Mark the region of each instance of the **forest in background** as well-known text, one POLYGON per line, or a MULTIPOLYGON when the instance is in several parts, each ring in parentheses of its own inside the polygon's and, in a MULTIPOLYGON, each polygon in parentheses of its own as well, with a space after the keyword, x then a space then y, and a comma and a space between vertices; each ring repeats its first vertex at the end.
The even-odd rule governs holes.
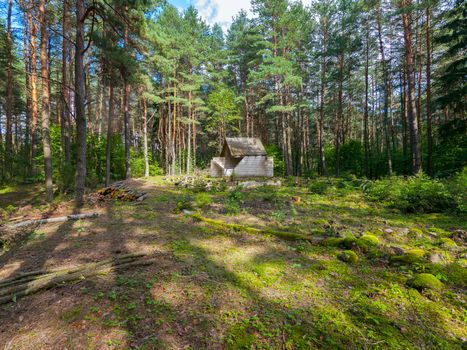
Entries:
POLYGON ((0 10, 0 183, 45 181, 48 199, 53 198, 54 184, 63 192, 74 190, 79 204, 86 188, 118 179, 161 174, 189 174, 206 167, 212 156, 216 155, 225 136, 260 137, 275 160, 275 175, 317 176, 352 174, 359 177, 376 178, 392 175, 408 175, 423 172, 436 177, 450 176, 466 165, 467 149, 466 106, 466 80, 467 4, 462 1, 401 0, 387 1, 316 0, 306 3, 283 0, 252 0, 253 17, 242 11, 236 15, 225 33, 219 25, 208 26, 193 6, 181 12, 163 1, 79 0, 7 0, 0 10))

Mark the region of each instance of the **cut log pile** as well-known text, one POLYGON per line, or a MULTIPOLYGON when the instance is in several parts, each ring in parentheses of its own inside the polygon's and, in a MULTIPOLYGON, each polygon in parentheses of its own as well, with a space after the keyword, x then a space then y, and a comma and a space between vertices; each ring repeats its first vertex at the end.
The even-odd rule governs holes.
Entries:
POLYGON ((20 298, 37 292, 41 290, 48 289, 70 282, 79 281, 97 275, 103 275, 120 270, 138 266, 150 265, 156 261, 155 259, 147 259, 145 254, 139 253, 135 254, 129 254, 123 255, 98 262, 81 265, 73 268, 64 269, 46 270, 31 271, 6 279, 0 281, 0 305, 15 301, 20 298))
POLYGON ((145 192, 140 192, 134 189, 130 188, 128 184, 123 181, 119 181, 107 187, 98 190, 95 194, 97 196, 97 200, 102 201, 109 199, 116 199, 124 201, 135 201, 140 202, 146 199, 149 195, 145 192))

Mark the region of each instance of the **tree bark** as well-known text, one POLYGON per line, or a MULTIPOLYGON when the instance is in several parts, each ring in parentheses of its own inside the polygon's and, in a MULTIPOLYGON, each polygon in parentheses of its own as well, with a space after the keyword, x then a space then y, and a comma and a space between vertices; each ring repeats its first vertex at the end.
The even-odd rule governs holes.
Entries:
POLYGON ((149 166, 148 149, 148 145, 147 124, 147 103, 146 99, 143 95, 142 97, 143 111, 142 115, 143 129, 143 153, 145 168, 144 176, 147 177, 149 176, 149 166))
POLYGON ((382 37, 381 7, 378 12, 377 21, 379 43, 382 65, 383 69, 384 87, 384 134, 385 146, 388 168, 388 175, 391 176, 392 174, 392 157, 390 137, 389 109, 389 98, 390 90, 388 69, 387 65, 382 37))
POLYGON ((47 201, 53 201, 52 161, 52 157, 50 141, 50 107, 49 84, 49 79, 47 47, 47 28, 45 8, 45 0, 39 0, 39 9, 41 30, 40 53, 42 84, 42 138, 43 142, 44 164, 46 187, 46 197, 47 201))
POLYGON ((368 107, 369 101, 369 32, 368 21, 366 24, 366 32, 365 55, 365 90, 364 113, 364 118, 363 116, 364 122, 363 134, 364 148, 364 168, 365 176, 369 176, 370 171, 369 170, 369 141, 368 137, 369 119, 369 105, 368 107))
POLYGON ((321 52, 322 56, 321 63, 321 71, 320 94, 320 106, 319 115, 317 123, 317 139, 319 155, 319 162, 318 173, 323 176, 327 176, 327 171, 324 151, 323 132, 324 114, 325 92, 326 65, 326 50, 328 31, 328 21, 326 18, 322 20, 322 33, 323 37, 322 42, 322 48, 321 52))
POLYGON ((84 52, 84 34, 85 8, 84 0, 76 0, 76 18, 75 61, 75 113, 77 136, 77 155, 76 178, 76 187, 75 196, 76 206, 78 207, 82 206, 85 188, 86 172, 86 158, 87 154, 86 135, 87 128, 86 124, 85 105, 85 81, 84 52))
POLYGON ((25 91, 26 101, 25 126, 24 149, 24 157, 28 165, 26 169, 26 175, 32 175, 29 173, 30 167, 30 161, 31 163, 29 148, 30 150, 30 127, 31 109, 30 86, 30 61, 28 49, 29 47, 29 34, 28 11, 29 13, 28 3, 25 1, 21 1, 20 4, 22 8, 24 15, 23 19, 24 21, 23 56, 24 61, 25 65, 25 91))
MULTIPOLYGON (((130 118, 129 113, 130 85, 126 73, 124 77, 124 93, 123 97, 124 115, 124 133, 125 155, 125 175, 126 179, 131 179, 131 171, 130 148, 130 141, 129 118, 130 118)), ((129 25, 125 24, 124 33, 124 45, 125 49, 128 49, 128 26, 129 25)), ((128 5, 125 8, 125 15, 127 18, 128 12, 128 5)))
POLYGON ((106 186, 110 186, 111 155, 112 131, 113 131, 112 126, 114 115, 115 102, 114 97, 114 90, 113 71, 113 67, 112 68, 109 63, 109 94, 108 117, 107 126, 106 149, 106 173, 105 182, 106 186))
POLYGON ((6 43, 7 63, 7 73, 5 110, 6 114, 5 146, 5 162, 4 166, 9 177, 12 176, 12 164, 13 158, 12 151, 12 142, 13 106, 13 76, 12 67, 13 61, 12 44, 11 18, 12 8, 12 0, 8 0, 7 19, 7 39, 6 43))
POLYGON ((35 11, 35 7, 34 2, 31 2, 31 5, 28 11, 28 26, 30 29, 30 39, 29 43, 30 47, 29 50, 31 56, 30 65, 31 73, 30 77, 31 93, 31 124, 30 147, 30 157, 31 161, 30 168, 30 173, 35 176, 35 170, 34 163, 36 138, 38 119, 38 109, 37 86, 37 66, 36 45, 36 41, 37 25, 36 20, 32 17, 35 11))
POLYGON ((421 171, 421 153, 419 137, 418 124, 416 113, 414 86, 414 71, 413 56, 412 33, 411 28, 412 18, 410 10, 411 0, 403 0, 399 3, 403 11, 402 18, 404 33, 405 56, 407 76, 408 120, 410 135, 410 139, 412 158, 412 173, 416 174, 421 171))
POLYGON ((427 124, 427 142, 428 148, 427 167, 427 171, 430 176, 433 176, 434 171, 433 158, 433 146, 432 123, 431 88, 431 8, 428 3, 426 10, 426 51, 427 58, 426 65, 426 102, 427 124))
POLYGON ((63 3, 62 32, 62 79, 61 90, 62 98, 61 121, 60 125, 61 129, 62 145, 65 156, 65 162, 68 166, 71 161, 71 140, 70 129, 71 125, 69 109, 69 97, 67 73, 68 44, 68 38, 69 25, 68 16, 68 0, 64 0, 63 3))

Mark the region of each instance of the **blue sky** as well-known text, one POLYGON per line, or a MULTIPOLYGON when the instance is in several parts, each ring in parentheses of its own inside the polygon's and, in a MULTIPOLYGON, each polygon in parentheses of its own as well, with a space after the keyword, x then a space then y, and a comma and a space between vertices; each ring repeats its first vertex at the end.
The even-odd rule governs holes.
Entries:
POLYGON ((225 31, 229 26, 232 21, 232 17, 236 15, 242 9, 243 9, 250 13, 251 9, 250 0, 169 0, 167 1, 180 9, 185 9, 191 4, 196 8, 197 8, 200 15, 209 24, 219 23, 225 31))

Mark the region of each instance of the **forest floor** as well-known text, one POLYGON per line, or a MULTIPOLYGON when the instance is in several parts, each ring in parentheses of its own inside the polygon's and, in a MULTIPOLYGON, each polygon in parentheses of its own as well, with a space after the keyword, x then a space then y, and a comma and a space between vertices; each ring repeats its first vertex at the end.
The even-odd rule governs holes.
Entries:
MULTIPOLYGON (((465 271, 467 217, 453 214, 404 214, 380 204, 367 201, 361 191, 344 181, 334 180, 318 186, 300 181, 283 180, 283 185, 241 189, 218 183, 209 191, 197 184, 185 189, 160 177, 131 181, 132 186, 150 194, 142 203, 117 201, 87 204, 80 212, 98 212, 102 215, 94 219, 41 225, 9 243, 0 256, 0 281, 21 272, 42 269, 70 267, 128 253, 142 252, 157 259, 156 263, 89 278, 55 287, 14 301, 0 307, 0 349, 368 349, 464 349, 466 342, 466 275, 465 271), (425 272, 431 272, 444 283, 441 289, 409 288, 413 276, 425 272), (359 257, 355 263, 341 261, 344 249, 352 249, 359 257), (411 259, 414 248, 423 254, 411 259), (298 234, 311 240, 296 240, 298 234), (371 240, 360 239, 362 233, 371 240)), ((62 197, 49 206, 40 201, 40 187, 31 185, 0 189, 0 207, 6 217, 65 216, 73 211, 72 201, 62 197)))

